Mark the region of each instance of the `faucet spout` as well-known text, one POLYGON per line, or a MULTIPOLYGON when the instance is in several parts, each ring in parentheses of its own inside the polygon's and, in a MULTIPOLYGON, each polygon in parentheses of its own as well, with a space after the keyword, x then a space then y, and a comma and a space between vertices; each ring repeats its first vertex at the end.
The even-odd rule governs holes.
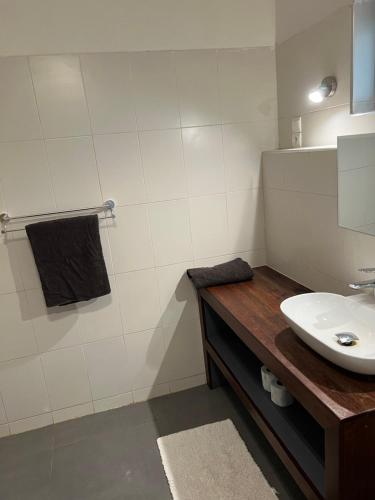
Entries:
POLYGON ((375 279, 373 279, 371 280, 361 281, 350 284, 349 285, 350 288, 356 290, 364 289, 375 288, 375 279))
MULTIPOLYGON (((361 281, 355 282, 348 285, 351 289, 357 290, 366 289, 375 289, 375 278, 372 279, 363 281, 361 281)), ((358 270, 360 271, 358 272, 369 273, 373 273, 375 272, 375 268, 363 268, 358 270)))

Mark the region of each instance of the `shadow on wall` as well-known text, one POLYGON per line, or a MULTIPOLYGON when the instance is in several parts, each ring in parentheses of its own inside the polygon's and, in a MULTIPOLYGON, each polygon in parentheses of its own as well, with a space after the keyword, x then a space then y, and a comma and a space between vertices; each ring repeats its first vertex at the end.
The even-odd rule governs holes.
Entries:
MULTIPOLYGON (((138 359, 128 359, 133 391, 140 391, 145 399, 176 391, 184 388, 184 379, 202 374, 204 370, 203 355, 197 301, 194 290, 185 272, 181 277, 168 303, 164 307, 158 323, 154 328, 143 331, 126 333, 126 316, 123 320, 123 334, 126 345, 131 335, 133 351, 138 354, 138 359), (141 336, 147 337, 147 347, 145 350, 145 341, 141 336)), ((52 350, 82 345, 97 340, 105 340, 110 337, 86 340, 82 331, 88 327, 85 322, 91 313, 105 310, 115 303, 113 294, 101 298, 62 307, 46 308, 35 265, 33 261, 30 245, 26 235, 6 236, 5 240, 11 272, 15 277, 19 275, 20 257, 24 256, 27 260, 32 288, 24 285, 20 288, 27 288, 26 292, 22 290, 16 293, 23 321, 32 320, 37 334, 38 351, 42 353, 52 350)), ((107 397, 116 396, 109 393, 107 397)), ((114 276, 110 276, 110 280, 114 280, 114 276)))
POLYGON ((204 373, 204 365, 198 307, 195 291, 185 272, 181 277, 169 302, 162 312, 161 318, 150 339, 144 362, 139 363, 138 370, 134 370, 134 390, 141 389, 145 387, 152 387, 146 398, 150 398, 184 389, 184 379, 204 373), (164 349, 159 348, 162 344, 164 349))

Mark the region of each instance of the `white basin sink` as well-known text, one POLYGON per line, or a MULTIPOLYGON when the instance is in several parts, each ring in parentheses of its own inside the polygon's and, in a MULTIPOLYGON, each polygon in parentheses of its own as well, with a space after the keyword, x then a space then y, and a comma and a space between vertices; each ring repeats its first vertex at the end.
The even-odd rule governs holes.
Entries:
POLYGON ((363 294, 349 297, 328 293, 309 293, 292 297, 282 302, 281 310, 287 322, 298 336, 317 353, 339 366, 356 373, 371 375, 375 375, 375 297, 363 294), (342 333, 355 335, 358 339, 350 346, 339 345, 337 335, 342 333))

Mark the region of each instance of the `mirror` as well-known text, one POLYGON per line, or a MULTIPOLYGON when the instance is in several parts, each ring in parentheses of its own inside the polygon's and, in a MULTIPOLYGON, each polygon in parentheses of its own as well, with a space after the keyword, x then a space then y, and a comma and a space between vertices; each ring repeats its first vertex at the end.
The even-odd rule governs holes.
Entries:
POLYGON ((375 0, 355 0, 353 8, 353 49, 352 72, 352 87, 351 114, 361 114, 375 111, 375 0))
POLYGON ((338 220, 339 226, 375 236, 375 134, 361 135, 338 137, 338 220))

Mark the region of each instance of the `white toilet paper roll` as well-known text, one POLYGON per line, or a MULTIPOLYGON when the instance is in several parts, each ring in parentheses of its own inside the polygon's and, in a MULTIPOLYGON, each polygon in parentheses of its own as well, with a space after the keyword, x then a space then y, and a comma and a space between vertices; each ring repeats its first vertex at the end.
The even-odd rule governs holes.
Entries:
POLYGON ((282 384, 280 381, 275 378, 271 383, 271 399, 277 406, 284 407, 290 406, 293 403, 294 399, 293 397, 282 384))
POLYGON ((261 370, 262 382, 263 387, 266 391, 271 392, 271 385, 272 381, 276 378, 272 373, 266 366, 262 366, 261 370))

